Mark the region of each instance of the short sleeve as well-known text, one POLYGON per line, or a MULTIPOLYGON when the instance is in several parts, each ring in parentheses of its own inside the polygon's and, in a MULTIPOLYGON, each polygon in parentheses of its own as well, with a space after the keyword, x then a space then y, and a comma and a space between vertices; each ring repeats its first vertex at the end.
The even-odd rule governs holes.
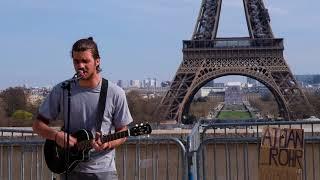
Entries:
POLYGON ((45 118, 49 120, 56 120, 58 117, 60 113, 61 109, 61 104, 62 92, 63 94, 62 88, 57 85, 52 90, 42 103, 39 108, 39 114, 45 118))
POLYGON ((115 109, 113 119, 113 123, 115 127, 115 128, 119 128, 125 126, 129 124, 133 121, 127 102, 126 97, 124 90, 123 90, 119 88, 119 92, 115 98, 115 109))

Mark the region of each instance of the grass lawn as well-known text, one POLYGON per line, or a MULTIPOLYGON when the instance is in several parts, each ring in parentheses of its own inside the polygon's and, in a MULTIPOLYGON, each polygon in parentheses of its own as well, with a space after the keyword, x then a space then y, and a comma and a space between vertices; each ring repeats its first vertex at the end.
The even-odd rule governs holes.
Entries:
POLYGON ((221 111, 219 114, 218 119, 250 119, 251 117, 249 112, 233 111, 221 111))

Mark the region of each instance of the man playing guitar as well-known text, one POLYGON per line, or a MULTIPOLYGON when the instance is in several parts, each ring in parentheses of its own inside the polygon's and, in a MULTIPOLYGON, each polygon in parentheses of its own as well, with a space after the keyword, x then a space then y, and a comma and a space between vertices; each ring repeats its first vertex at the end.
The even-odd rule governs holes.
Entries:
MULTIPOLYGON (((74 68, 77 73, 77 80, 70 83, 71 95, 69 120, 70 118, 70 134, 74 133, 81 129, 84 129, 93 133, 95 136, 91 142, 92 149, 94 149, 90 156, 90 160, 85 162, 81 162, 70 172, 67 171, 67 175, 61 175, 62 179, 66 177, 68 179, 89 179, 102 180, 118 179, 116 171, 115 160, 115 153, 114 148, 125 142, 126 138, 122 138, 108 142, 102 143, 101 138, 102 134, 110 134, 113 127, 118 132, 127 130, 127 125, 133 121, 128 107, 125 92, 118 86, 110 82, 108 83, 104 110, 101 122, 101 132, 96 128, 97 121, 98 103, 103 79, 100 73, 100 58, 97 46, 91 37, 87 39, 81 39, 74 43, 71 53, 73 61, 74 68)), ((33 130, 41 136, 47 139, 53 141, 62 148, 66 147, 67 140, 66 136, 68 103, 68 94, 66 90, 62 88, 64 81, 55 86, 40 107, 38 117, 33 124, 33 130), (64 119, 64 131, 58 131, 48 126, 49 123, 58 119, 64 119)), ((73 136, 69 135, 69 147, 73 147, 77 145, 77 138, 73 136)))

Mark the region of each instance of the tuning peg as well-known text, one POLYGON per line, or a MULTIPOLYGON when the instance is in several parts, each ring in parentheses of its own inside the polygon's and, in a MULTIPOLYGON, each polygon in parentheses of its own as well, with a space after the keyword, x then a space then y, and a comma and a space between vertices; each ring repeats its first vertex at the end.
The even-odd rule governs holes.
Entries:
POLYGON ((135 124, 136 127, 138 127, 138 124, 135 124))
POLYGON ((142 126, 143 126, 143 123, 139 124, 142 126))

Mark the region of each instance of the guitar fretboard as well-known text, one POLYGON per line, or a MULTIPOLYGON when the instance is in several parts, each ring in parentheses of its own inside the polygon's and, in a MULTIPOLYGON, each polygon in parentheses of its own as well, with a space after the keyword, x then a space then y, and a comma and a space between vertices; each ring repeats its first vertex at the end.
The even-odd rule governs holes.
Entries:
POLYGON ((103 135, 102 140, 103 143, 106 142, 112 141, 118 139, 126 137, 130 136, 129 135, 128 130, 125 131, 117 132, 113 134, 107 135, 103 135))

